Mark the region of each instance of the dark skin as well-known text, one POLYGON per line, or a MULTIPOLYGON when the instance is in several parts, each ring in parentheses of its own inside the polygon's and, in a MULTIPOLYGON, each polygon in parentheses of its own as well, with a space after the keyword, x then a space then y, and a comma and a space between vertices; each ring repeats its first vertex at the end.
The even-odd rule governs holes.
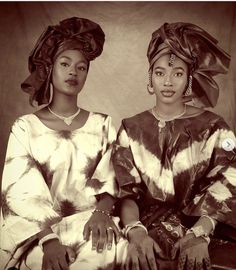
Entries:
MULTIPOLYGON (((77 99, 78 94, 80 93, 86 80, 88 69, 88 63, 84 56, 80 51, 74 50, 65 50, 57 58, 54 63, 52 74, 53 95, 52 100, 49 105, 51 110, 57 114, 66 117, 73 115, 78 110, 77 99), (76 84, 69 84, 66 82, 68 79, 76 81, 76 84)), ((92 214, 84 229, 84 239, 89 240, 91 232, 92 242, 92 247, 100 252, 106 247, 110 250, 112 243, 114 233, 117 239, 119 234, 118 229, 110 217, 101 213, 97 212, 92 214), (113 230, 106 230, 110 227, 113 230)), ((73 263, 76 258, 75 252, 69 247, 61 244, 58 239, 53 239, 43 243, 43 251, 42 270, 68 270, 71 263, 73 263)), ((51 113, 47 107, 47 106, 34 113, 44 125, 53 130, 63 130, 72 131, 80 128, 84 126, 89 116, 89 112, 81 108, 80 113, 79 113, 68 127, 63 121, 51 113)), ((106 193, 101 195, 97 204, 96 208, 110 212, 115 201, 113 197, 106 193)), ((51 228, 48 228, 36 234, 39 240, 52 232, 51 228)))
MULTIPOLYGON (((55 116, 51 114, 47 108, 48 107, 45 107, 40 110, 34 113, 40 120, 44 125, 51 129, 56 130, 65 130, 72 131, 81 128, 86 122, 89 116, 89 112, 83 109, 81 109, 79 115, 76 116, 73 121, 71 125, 67 126, 63 121, 57 118, 55 118, 55 116)), ((70 114, 69 115, 73 114, 73 112, 70 114)))

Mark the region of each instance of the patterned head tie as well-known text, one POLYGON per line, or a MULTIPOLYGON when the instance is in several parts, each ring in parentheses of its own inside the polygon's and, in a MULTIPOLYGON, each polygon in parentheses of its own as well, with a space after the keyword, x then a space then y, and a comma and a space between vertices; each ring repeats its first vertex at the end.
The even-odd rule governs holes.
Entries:
POLYGON ((39 38, 34 48, 30 54, 28 61, 28 67, 31 74, 21 85, 22 90, 26 92, 30 95, 30 100, 31 106, 35 100, 40 105, 49 103, 50 93, 50 87, 51 73, 54 61, 59 54, 65 50, 74 49, 80 50, 88 61, 89 62, 99 56, 102 52, 105 39, 105 35, 99 24, 84 18, 73 17, 61 21, 58 25, 48 26, 39 38))
MULTIPOLYGON (((217 102, 219 94, 219 88, 213 77, 214 76, 221 73, 223 74, 227 73, 230 62, 230 56, 217 45, 217 40, 204 30, 196 25, 188 23, 179 22, 175 23, 165 23, 153 33, 148 49, 147 54, 150 66, 150 70, 152 69, 153 65, 161 56, 166 54, 175 55, 188 64, 190 73, 192 76, 193 80, 192 84, 194 93, 199 100, 207 107, 214 107, 217 102)), ((173 58, 169 60, 169 65, 173 64, 173 58)))

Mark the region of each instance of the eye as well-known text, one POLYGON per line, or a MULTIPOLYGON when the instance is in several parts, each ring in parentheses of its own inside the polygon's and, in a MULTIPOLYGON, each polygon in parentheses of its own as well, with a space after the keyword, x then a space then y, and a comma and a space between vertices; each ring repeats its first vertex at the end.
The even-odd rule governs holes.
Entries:
POLYGON ((155 74, 157 76, 164 76, 164 73, 161 71, 156 71, 155 74))
POLYGON ((79 66, 78 69, 81 71, 87 71, 87 67, 83 66, 79 66))
POLYGON ((173 75, 176 77, 182 77, 183 75, 183 73, 182 72, 178 72, 173 75))
POLYGON ((67 67, 69 66, 69 64, 65 62, 61 62, 60 64, 62 65, 60 66, 67 67))

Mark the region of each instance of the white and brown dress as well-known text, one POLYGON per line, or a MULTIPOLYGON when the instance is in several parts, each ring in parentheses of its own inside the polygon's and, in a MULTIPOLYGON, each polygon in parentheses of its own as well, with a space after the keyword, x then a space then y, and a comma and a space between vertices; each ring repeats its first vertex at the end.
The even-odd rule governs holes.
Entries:
POLYGON ((99 113, 91 112, 84 126, 73 131, 56 131, 49 128, 42 123, 36 115, 30 114, 19 117, 12 126, 7 151, 2 181, 2 208, 0 249, 1 261, 1 269, 7 269, 14 266, 21 269, 41 270, 42 252, 38 245, 36 234, 45 228, 50 226, 59 237, 62 244, 72 247, 77 255, 76 261, 71 265, 69 269, 107 269, 108 265, 112 268, 115 257, 115 247, 100 254, 91 249, 91 241, 87 242, 83 240, 83 228, 96 204, 96 196, 105 192, 115 196, 117 190, 110 158, 113 143, 116 137, 116 133, 109 116, 99 113))

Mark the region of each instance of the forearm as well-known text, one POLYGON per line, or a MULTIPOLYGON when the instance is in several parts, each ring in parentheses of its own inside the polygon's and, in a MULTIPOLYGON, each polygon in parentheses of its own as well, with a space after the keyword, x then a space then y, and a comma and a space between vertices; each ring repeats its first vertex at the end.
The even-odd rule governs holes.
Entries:
POLYGON ((124 226, 131 223, 135 221, 138 221, 140 217, 139 214, 139 210, 138 206, 134 200, 130 199, 124 199, 122 202, 120 216, 122 223, 124 226))

